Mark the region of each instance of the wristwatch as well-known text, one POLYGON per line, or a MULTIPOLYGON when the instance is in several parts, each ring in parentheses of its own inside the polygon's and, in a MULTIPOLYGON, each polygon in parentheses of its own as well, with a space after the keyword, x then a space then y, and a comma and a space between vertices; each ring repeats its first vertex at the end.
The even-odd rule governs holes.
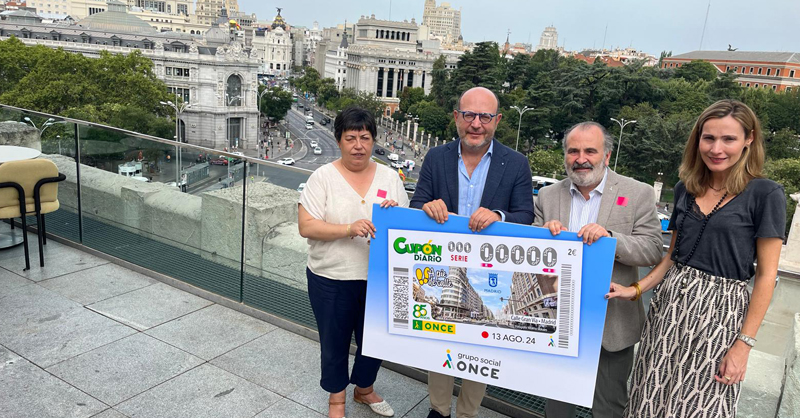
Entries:
POLYGON ((757 340, 754 338, 740 333, 737 337, 737 339, 742 341, 746 344, 751 347, 755 347, 754 346, 757 340))

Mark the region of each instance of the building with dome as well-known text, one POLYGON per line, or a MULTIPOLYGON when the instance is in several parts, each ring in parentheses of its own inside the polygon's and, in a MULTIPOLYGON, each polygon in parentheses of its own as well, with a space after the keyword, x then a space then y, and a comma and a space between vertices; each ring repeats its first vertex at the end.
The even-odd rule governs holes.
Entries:
POLYGON ((292 37, 288 26, 280 13, 282 8, 277 8, 277 14, 269 27, 255 32, 253 39, 253 48, 259 51, 259 55, 261 58, 259 73, 274 77, 287 77, 291 71, 293 64, 293 58, 292 54, 293 44, 292 37))
POLYGON ((107 3, 107 10, 90 15, 78 21, 77 26, 88 29, 100 31, 122 32, 129 33, 156 33, 158 30, 145 21, 131 14, 127 13, 127 4, 117 0, 109 0, 107 3))
POLYGON ((181 32, 159 32, 141 19, 128 13, 125 4, 115 0, 108 2, 108 10, 88 16, 74 25, 35 23, 10 19, 0 21, 0 41, 13 35, 27 45, 42 45, 92 57, 99 57, 101 51, 125 55, 137 50, 153 61, 155 75, 166 83, 168 90, 175 98, 193 105, 182 114, 180 123, 181 137, 188 143, 219 149, 233 146, 255 148, 257 143, 257 77, 261 59, 258 51, 249 46, 239 31, 231 30, 229 26, 207 25, 204 33, 195 35, 181 32))

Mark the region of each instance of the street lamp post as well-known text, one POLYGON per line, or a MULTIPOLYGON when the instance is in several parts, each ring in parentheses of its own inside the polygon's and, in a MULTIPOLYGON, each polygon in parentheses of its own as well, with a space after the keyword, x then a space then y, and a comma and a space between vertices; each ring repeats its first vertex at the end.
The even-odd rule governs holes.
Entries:
MULTIPOLYGON (((41 142, 42 136, 44 131, 49 127, 54 125, 58 123, 67 123, 64 121, 56 121, 52 118, 48 118, 41 126, 41 129, 35 125, 35 123, 28 117, 22 118, 27 122, 29 122, 33 127, 39 131, 39 137, 41 142)), ((58 141, 59 151, 59 155, 61 152, 60 135, 57 135, 58 141)))
POLYGON ((516 152, 518 149, 519 140, 521 127, 521 122, 523 114, 528 111, 533 109, 535 108, 531 107, 530 108, 526 106, 522 109, 521 109, 517 106, 512 106, 509 108, 516 110, 519 114, 519 119, 517 136, 515 150, 516 152))
POLYGON ((179 125, 180 121, 180 114, 193 105, 184 102, 179 105, 170 101, 165 102, 161 101, 160 104, 166 106, 172 107, 176 113, 176 125, 175 136, 177 144, 176 147, 176 161, 177 165, 176 172, 176 186, 182 189, 181 185, 180 174, 182 162, 181 159, 182 149, 180 146, 181 141, 179 125))
POLYGON ((613 121, 619 124, 620 128, 620 135, 618 143, 617 153, 615 159, 614 171, 616 171, 617 164, 621 147, 622 136, 624 127, 630 124, 634 124, 638 121, 634 120, 625 120, 624 118, 620 118, 620 120, 613 118, 609 118, 613 121))

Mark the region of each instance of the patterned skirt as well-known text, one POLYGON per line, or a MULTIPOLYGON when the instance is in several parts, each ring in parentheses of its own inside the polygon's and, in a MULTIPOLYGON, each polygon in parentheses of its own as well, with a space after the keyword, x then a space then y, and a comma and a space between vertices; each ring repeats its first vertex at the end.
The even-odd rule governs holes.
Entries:
POLYGON ((654 292, 634 365, 629 402, 624 414, 626 418, 659 417, 700 418, 735 417, 741 384, 727 385, 715 381, 721 360, 734 343, 743 323, 750 297, 745 282, 711 275, 691 267, 675 265, 669 270, 654 292))

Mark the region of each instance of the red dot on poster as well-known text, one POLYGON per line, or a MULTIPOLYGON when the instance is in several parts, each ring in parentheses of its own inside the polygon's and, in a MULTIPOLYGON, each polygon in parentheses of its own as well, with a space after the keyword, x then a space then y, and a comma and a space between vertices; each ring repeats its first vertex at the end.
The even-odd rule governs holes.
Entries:
POLYGON ((483 338, 488 338, 489 334, 487 333, 489 332, 483 331, 481 335, 482 335, 483 338))

